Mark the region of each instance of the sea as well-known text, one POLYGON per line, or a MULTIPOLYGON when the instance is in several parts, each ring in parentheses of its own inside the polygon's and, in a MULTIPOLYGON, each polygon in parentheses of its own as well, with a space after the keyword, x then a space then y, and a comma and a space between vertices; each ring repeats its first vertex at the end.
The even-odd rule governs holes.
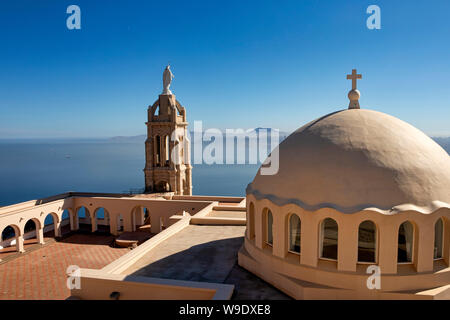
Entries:
MULTIPOLYGON (((29 140, 0 140, 0 207, 24 201, 38 199, 70 191, 89 192, 126 193, 144 188, 144 180, 145 150, 143 141, 119 142, 109 139, 73 139, 29 140)), ((261 163, 253 164, 219 165, 194 164, 192 173, 193 195, 199 195, 245 196, 245 190, 257 172, 261 163)), ((450 154, 450 140, 444 139, 440 141, 436 139, 450 154)))
MULTIPOLYGON (((143 189, 144 185, 145 147, 143 142, 116 142, 105 139, 74 139, 28 140, 0 140, 0 206, 5 206, 19 202, 43 198, 70 191, 87 192, 128 193, 143 189)), ((194 164, 192 173, 193 195, 204 195, 245 196, 245 189, 252 180, 260 165, 261 164, 212 164, 194 164)))

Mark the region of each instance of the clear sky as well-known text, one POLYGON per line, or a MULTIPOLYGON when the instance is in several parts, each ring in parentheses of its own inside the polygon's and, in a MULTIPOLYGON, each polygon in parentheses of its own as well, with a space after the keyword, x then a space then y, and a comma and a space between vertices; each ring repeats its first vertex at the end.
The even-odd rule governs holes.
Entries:
POLYGON ((102 137, 145 134, 146 108, 156 100, 162 89, 162 71, 169 60, 175 77, 171 89, 187 109, 188 121, 203 120, 204 127, 233 128, 272 127, 290 131, 320 116, 348 106, 347 94, 352 84, 345 76, 354 68, 364 75, 357 88, 361 91, 361 107, 382 111, 403 119, 430 135, 450 136, 450 1, 365 0, 225 1, 80 1, 15 0, 0 2, 0 138, 57 137, 102 137), (81 30, 68 30, 66 26, 66 7, 76 3, 81 9, 81 30), (376 3, 381 9, 381 30, 370 30, 366 27, 367 7, 376 3))

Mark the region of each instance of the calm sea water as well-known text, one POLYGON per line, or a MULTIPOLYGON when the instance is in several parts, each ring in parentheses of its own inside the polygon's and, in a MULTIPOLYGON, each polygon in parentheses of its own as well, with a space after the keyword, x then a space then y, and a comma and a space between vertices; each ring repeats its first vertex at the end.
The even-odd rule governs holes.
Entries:
MULTIPOLYGON (((23 201, 45 197, 69 191, 98 192, 127 192, 131 189, 144 188, 144 174, 145 156, 143 143, 116 143, 98 140, 74 141, 61 140, 61 141, 42 142, 36 141, 32 142, 22 141, 9 142, 5 141, 0 142, 0 207, 23 201)), ((252 180, 260 165, 194 165, 193 172, 193 193, 199 195, 211 195, 244 196, 246 186, 252 180)))
MULTIPOLYGON (((35 141, 31 142, 23 141, 0 141, 0 207, 23 201, 45 197, 69 191, 98 192, 127 192, 131 189, 143 188, 144 184, 143 168, 145 163, 144 143, 114 143, 103 140, 56 140, 54 141, 35 141)), ((193 172, 193 194, 208 195, 244 196, 247 184, 251 182, 260 165, 194 165, 193 172)), ((450 145, 443 144, 444 148, 450 153, 450 145)))

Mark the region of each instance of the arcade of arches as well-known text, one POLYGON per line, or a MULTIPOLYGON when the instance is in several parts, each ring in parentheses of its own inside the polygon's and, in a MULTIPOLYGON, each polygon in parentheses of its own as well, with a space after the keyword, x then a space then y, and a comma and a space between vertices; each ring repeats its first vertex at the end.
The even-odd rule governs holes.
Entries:
POLYGON ((93 232, 102 231, 118 236, 121 232, 133 232, 142 226, 146 226, 144 229, 154 234, 158 233, 163 229, 173 223, 170 216, 179 215, 184 212, 195 213, 211 203, 210 202, 200 201, 174 200, 168 200, 158 195, 142 197, 121 198, 105 197, 97 197, 93 193, 92 196, 75 197, 71 195, 62 195, 60 199, 53 200, 41 205, 37 205, 33 202, 24 203, 23 207, 16 210, 15 206, 0 208, 0 227, 1 237, 0 242, 3 247, 15 246, 17 252, 24 252, 24 240, 36 239, 38 244, 44 244, 44 232, 52 232, 52 236, 58 237, 62 236, 62 230, 65 225, 73 231, 81 229, 93 232))

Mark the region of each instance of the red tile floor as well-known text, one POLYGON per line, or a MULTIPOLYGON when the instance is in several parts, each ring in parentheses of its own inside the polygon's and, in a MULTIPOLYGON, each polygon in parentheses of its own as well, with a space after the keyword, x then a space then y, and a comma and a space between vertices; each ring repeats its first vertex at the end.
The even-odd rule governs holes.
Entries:
POLYGON ((127 248, 115 248, 111 246, 115 237, 108 235, 75 233, 67 236, 62 241, 56 241, 52 238, 45 237, 46 244, 41 246, 32 241, 25 245, 26 252, 22 254, 8 252, 0 253, 0 273, 0 299, 28 299, 32 300, 51 299, 67 299, 70 295, 70 291, 66 285, 67 278, 66 273, 68 265, 77 265, 82 268, 99 269, 110 263, 129 251, 127 248))

